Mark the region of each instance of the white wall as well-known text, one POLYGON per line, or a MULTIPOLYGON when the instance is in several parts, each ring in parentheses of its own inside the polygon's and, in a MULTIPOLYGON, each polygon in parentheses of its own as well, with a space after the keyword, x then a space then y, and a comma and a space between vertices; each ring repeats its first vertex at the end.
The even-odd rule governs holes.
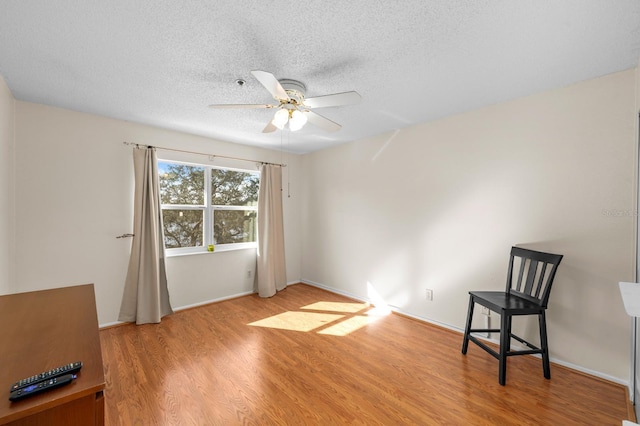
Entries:
POLYGON ((13 273, 13 169, 14 129, 15 100, 3 79, 0 75, 0 294, 11 293, 13 273))
MULTIPOLYGON (((550 299, 548 317, 551 357, 626 383, 629 371, 629 320, 624 311, 616 283, 633 278, 634 256, 634 190, 635 144, 634 71, 631 70, 398 131, 307 155, 303 158, 304 176, 302 279, 362 298, 371 297, 370 289, 405 313, 462 329, 466 315, 469 289, 504 289, 510 247, 515 244, 564 255, 550 299), (425 288, 434 289, 434 301, 426 302, 425 288)), ((536 342, 535 323, 519 318, 513 328, 536 342)))
MULTIPOLYGON (((280 162, 281 152, 258 149, 111 119, 35 104, 17 101, 16 105, 15 156, 16 230, 16 291, 26 291, 86 283, 95 283, 99 323, 104 325, 117 321, 132 239, 115 239, 120 234, 132 232, 133 171, 131 147, 123 145, 123 141, 273 162, 280 162)), ((253 290, 253 279, 246 278, 246 271, 255 265, 255 249, 169 258, 167 264, 170 297, 174 308, 197 304, 253 290)), ((285 226, 287 233, 285 237, 288 281, 296 282, 300 280, 299 241, 299 197, 296 190, 293 197, 284 199, 285 226)), ((293 167, 284 170, 298 170, 299 156, 289 155, 293 167)), ((292 176, 291 181, 296 182, 298 176, 292 176)))

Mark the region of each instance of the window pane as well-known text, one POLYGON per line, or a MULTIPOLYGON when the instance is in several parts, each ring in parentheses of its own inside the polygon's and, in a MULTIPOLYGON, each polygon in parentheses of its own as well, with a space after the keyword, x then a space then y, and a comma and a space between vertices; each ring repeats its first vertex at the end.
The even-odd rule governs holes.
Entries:
POLYGON ((214 236, 215 244, 227 244, 247 242, 256 242, 256 218, 257 212, 252 210, 216 210, 214 213, 214 236))
POLYGON ((203 245, 203 222, 204 210, 168 210, 166 209, 162 211, 163 219, 165 248, 193 247, 203 245))
POLYGON ((229 170, 213 169, 211 178, 212 188, 212 205, 252 206, 256 206, 258 198, 259 179, 259 175, 254 173, 233 171, 229 170))
POLYGON ((204 205, 204 168, 202 167, 162 162, 158 162, 158 169, 160 190, 161 204, 168 204, 199 205, 204 205))

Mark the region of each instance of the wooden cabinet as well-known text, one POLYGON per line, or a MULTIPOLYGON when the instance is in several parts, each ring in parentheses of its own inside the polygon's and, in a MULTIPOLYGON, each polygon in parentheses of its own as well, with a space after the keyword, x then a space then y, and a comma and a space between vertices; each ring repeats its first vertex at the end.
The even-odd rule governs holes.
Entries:
POLYGON ((0 425, 104 425, 104 393, 105 383, 93 284, 0 296, 0 425), (75 380, 70 384, 14 402, 8 400, 11 385, 21 379, 75 361, 83 361, 83 366, 75 380))

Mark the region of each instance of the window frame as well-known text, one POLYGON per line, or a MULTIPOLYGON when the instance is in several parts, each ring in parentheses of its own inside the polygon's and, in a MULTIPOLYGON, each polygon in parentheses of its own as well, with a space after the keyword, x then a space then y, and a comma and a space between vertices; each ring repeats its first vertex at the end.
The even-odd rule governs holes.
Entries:
MULTIPOLYGON (((215 205, 212 204, 211 184, 212 170, 224 170, 252 174, 257 176, 260 183, 261 177, 260 171, 240 168, 212 165, 189 161, 185 161, 162 158, 158 158, 157 164, 163 163, 176 164, 204 168, 204 204, 161 204, 161 215, 164 210, 198 210, 202 211, 203 217, 203 246, 168 248, 165 246, 165 253, 167 257, 194 254, 213 253, 207 250, 208 245, 214 244, 214 253, 233 250, 257 248, 257 241, 251 242, 216 244, 214 242, 213 228, 215 211, 226 210, 239 210, 244 211, 248 210, 256 212, 256 227, 257 225, 257 218, 258 206, 215 205)), ((165 245, 164 229, 164 222, 162 240, 165 245)))

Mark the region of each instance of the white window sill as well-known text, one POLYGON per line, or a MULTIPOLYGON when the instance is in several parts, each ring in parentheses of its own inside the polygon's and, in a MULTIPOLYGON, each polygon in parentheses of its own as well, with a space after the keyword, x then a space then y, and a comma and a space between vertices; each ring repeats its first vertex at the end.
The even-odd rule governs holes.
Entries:
POLYGON ((215 246, 214 251, 208 251, 206 247, 199 247, 184 249, 165 249, 165 255, 167 258, 171 257, 175 257, 195 255, 209 255, 222 252, 234 251, 238 250, 257 249, 257 243, 240 243, 236 244, 228 244, 215 246))

